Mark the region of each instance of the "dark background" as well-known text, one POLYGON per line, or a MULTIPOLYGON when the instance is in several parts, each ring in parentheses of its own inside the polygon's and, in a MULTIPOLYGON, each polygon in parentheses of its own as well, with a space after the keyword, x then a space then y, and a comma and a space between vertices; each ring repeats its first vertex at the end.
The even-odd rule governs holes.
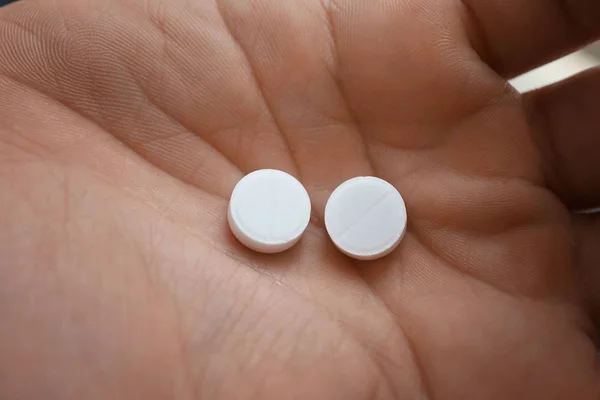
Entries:
POLYGON ((4 5, 8 4, 14 1, 15 0, 0 0, 0 7, 4 5))

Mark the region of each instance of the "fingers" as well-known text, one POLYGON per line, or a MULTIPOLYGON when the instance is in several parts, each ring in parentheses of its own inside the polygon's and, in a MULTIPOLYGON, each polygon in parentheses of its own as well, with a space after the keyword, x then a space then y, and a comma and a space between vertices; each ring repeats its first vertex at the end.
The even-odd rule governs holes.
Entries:
POLYGON ((497 72, 506 77, 512 77, 558 57, 600 36, 600 2, 596 0, 462 0, 471 18, 472 29, 476 32, 474 44, 480 54, 497 72))
POLYGON ((327 199, 335 187, 350 177, 373 174, 362 136, 340 90, 336 75, 336 59, 333 40, 323 5, 317 2, 269 0, 265 1, 249 0, 240 2, 236 0, 223 0, 218 2, 220 14, 231 40, 238 45, 253 81, 288 148, 288 152, 295 165, 295 171, 310 193, 315 217, 321 219, 327 199))
POLYGON ((576 209, 590 208, 600 205, 600 113, 598 109, 598 96, 600 92, 600 69, 593 69, 561 83, 524 95, 525 106, 528 111, 534 135, 539 143, 546 161, 548 181, 550 186, 569 207, 576 209))

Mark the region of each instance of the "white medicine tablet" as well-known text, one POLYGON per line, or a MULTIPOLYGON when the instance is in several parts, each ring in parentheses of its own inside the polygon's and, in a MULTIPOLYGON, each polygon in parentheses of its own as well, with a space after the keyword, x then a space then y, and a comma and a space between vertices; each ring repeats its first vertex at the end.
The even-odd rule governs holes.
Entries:
POLYGON ((358 177, 349 180, 340 185, 331 195, 326 205, 325 212, 325 223, 327 231, 334 243, 340 251, 353 258, 363 260, 372 260, 380 258, 390 253, 397 247, 404 235, 407 223, 407 214, 405 204, 401 195, 390 183, 375 177, 358 177))
POLYGON ((231 229, 236 238, 243 244, 253 250, 264 253, 276 253, 284 251, 291 247, 299 240, 309 223, 311 212, 311 204, 308 193, 302 184, 292 176, 282 171, 269 169, 254 171, 241 179, 235 187, 231 196, 228 214, 228 221, 231 229))

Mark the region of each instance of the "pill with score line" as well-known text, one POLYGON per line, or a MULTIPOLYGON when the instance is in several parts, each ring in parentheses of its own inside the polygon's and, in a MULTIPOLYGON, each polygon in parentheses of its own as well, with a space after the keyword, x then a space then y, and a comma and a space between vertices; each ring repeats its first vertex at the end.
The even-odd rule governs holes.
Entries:
POLYGON ((405 203, 401 195, 396 188, 386 181, 376 177, 356 177, 341 184, 331 195, 326 205, 325 212, 325 224, 328 234, 335 245, 340 251, 353 258, 361 260, 374 260, 385 256, 392 252, 401 241, 405 233, 407 224, 407 213, 405 203))

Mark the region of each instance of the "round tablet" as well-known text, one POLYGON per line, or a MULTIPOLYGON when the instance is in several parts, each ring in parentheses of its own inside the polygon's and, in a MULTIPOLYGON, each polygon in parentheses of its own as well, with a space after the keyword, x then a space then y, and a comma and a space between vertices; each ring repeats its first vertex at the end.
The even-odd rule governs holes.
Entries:
POLYGON ((230 201, 228 215, 228 221, 231 229, 236 238, 243 244, 253 250, 264 253, 274 253, 281 252, 290 248, 299 240, 309 223, 311 211, 311 204, 307 191, 299 181, 292 176, 282 171, 267 169, 252 172, 240 180, 234 189, 230 201))
POLYGON ((325 223, 327 231, 332 240, 339 250, 351 257, 362 260, 371 260, 380 258, 392 252, 400 242, 406 230, 407 216, 405 204, 401 195, 390 183, 375 177, 358 177, 349 180, 340 185, 331 195, 326 205, 325 212, 325 223))

